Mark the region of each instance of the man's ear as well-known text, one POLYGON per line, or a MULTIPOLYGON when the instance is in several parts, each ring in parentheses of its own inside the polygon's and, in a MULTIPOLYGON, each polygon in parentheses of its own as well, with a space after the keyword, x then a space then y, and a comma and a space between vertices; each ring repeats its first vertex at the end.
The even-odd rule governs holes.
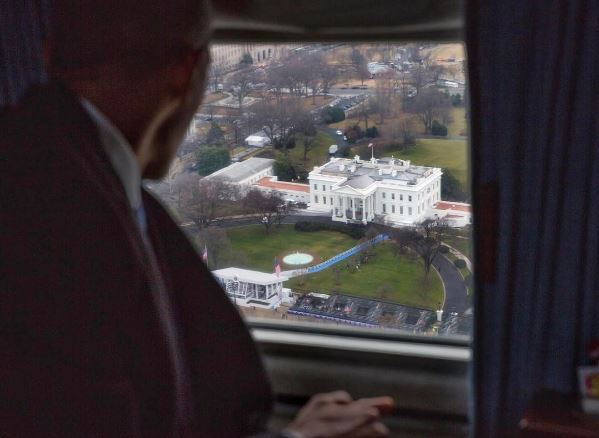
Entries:
POLYGON ((169 88, 172 93, 176 95, 184 94, 190 86, 192 80, 194 80, 194 76, 196 69, 200 69, 203 75, 206 67, 209 61, 209 54, 207 46, 197 49, 186 49, 170 63, 168 70, 168 78, 169 88))

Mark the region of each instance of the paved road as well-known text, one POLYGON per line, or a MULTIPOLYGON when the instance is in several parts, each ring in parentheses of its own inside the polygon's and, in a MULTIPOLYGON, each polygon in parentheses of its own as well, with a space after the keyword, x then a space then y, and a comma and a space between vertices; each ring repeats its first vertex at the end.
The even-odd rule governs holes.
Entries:
POLYGON ((374 90, 370 88, 364 89, 354 89, 348 88, 344 89, 338 88, 332 88, 329 90, 329 94, 336 96, 355 96, 363 94, 374 94, 374 90))
POLYGON ((446 314, 453 312, 457 313, 461 316, 470 306, 470 300, 467 294, 467 290, 460 272, 451 261, 447 259, 444 255, 438 254, 433 264, 439 273, 445 286, 446 296, 445 303, 443 309, 446 314))

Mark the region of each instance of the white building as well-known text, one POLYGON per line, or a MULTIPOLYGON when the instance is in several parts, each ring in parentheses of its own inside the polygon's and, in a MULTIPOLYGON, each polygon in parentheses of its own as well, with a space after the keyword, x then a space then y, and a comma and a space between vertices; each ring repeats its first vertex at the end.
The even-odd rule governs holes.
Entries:
POLYGON ((462 227, 472 223, 471 205, 464 203, 449 201, 441 201, 433 206, 432 217, 441 219, 445 219, 447 224, 452 227, 462 227))
POLYGON ((283 287, 283 282, 288 279, 285 276, 232 267, 213 271, 213 275, 229 296, 236 305, 275 308, 283 303, 288 304, 292 304, 292 295, 290 290, 283 287))
POLYGON ((234 163, 207 176, 206 179, 222 178, 227 180, 232 183, 243 187, 247 187, 257 182, 263 178, 273 175, 273 159, 260 158, 252 157, 247 160, 234 163))
POLYGON ((441 200, 441 180, 442 172, 440 168, 410 165, 410 161, 391 158, 372 159, 368 161, 362 160, 357 156, 353 159, 333 158, 323 166, 317 167, 309 174, 311 210, 331 213, 332 220, 349 223, 367 223, 375 220, 396 225, 411 225, 421 222, 432 215, 433 206, 441 200))
POLYGON ((276 176, 266 177, 259 180, 254 186, 259 189, 265 192, 276 192, 286 201, 292 203, 302 202, 306 204, 310 202, 310 190, 308 185, 304 184, 280 181, 279 182, 276 176))

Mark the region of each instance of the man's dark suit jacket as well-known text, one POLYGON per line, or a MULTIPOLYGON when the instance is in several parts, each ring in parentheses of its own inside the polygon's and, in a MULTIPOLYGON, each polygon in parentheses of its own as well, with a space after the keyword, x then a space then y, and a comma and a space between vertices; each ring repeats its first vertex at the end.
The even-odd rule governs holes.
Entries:
MULTIPOLYGON (((80 105, 76 95, 55 83, 33 89, 19 106, 2 117, 0 131, 0 437, 171 436, 174 414, 172 361, 150 292, 151 274, 138 227, 121 184, 101 146, 96 128, 80 105)), ((146 192, 142 193, 148 219, 148 229, 179 328, 183 357, 190 374, 193 409, 193 437, 239 437, 261 430, 272 406, 270 390, 258 353, 238 313, 202 263, 195 250, 158 201, 146 192)))

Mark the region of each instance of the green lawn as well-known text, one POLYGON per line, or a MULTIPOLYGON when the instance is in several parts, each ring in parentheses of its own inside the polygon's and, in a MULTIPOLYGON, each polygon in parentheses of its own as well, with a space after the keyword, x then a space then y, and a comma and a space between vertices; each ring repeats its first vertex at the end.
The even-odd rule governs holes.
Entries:
POLYGON ((472 243, 470 238, 463 238, 458 236, 444 235, 442 238, 443 242, 444 242, 461 252, 464 255, 472 261, 472 250, 471 245, 472 243))
POLYGON ((310 253, 327 259, 357 244, 356 240, 342 233, 329 231, 307 232, 298 232, 294 230, 293 225, 283 225, 279 227, 273 227, 269 236, 265 232, 265 228, 261 225, 250 225, 227 230, 234 251, 240 251, 246 255, 247 265, 239 267, 269 272, 273 272, 273 262, 276 257, 287 251, 306 251, 310 253))
POLYGON ((407 256, 396 257, 393 253, 391 245, 387 243, 376 247, 374 258, 366 264, 361 264, 359 272, 354 269, 349 271, 344 262, 337 264, 341 269, 339 284, 336 284, 335 274, 332 268, 308 276, 304 279, 294 278, 286 282, 286 286, 298 291, 327 293, 336 292, 391 301, 410 306, 434 309, 443 301, 443 288, 442 283, 436 271, 431 270, 427 288, 423 284, 424 269, 420 258, 413 259, 407 256))
POLYGON ((467 135, 467 125, 465 117, 465 107, 455 107, 451 109, 450 114, 453 120, 448 126, 448 136, 452 137, 462 135, 467 135))
MULTIPOLYGON (((452 173, 460 182, 464 188, 467 187, 468 170, 467 141, 463 140, 427 139, 418 139, 415 146, 411 149, 407 151, 394 153, 394 157, 411 160, 412 164, 439 167, 449 169, 452 173)), ((386 153, 390 155, 392 151, 386 153)))
POLYGON ((295 147, 289 151, 290 158, 296 167, 302 167, 309 172, 317 165, 319 166, 323 164, 327 161, 329 156, 328 154, 329 146, 337 143, 336 139, 322 131, 318 131, 316 136, 315 143, 312 148, 308 153, 306 162, 303 159, 303 143, 301 139, 297 139, 295 147))
MULTIPOLYGON (((436 308, 437 304, 443 301, 443 286, 436 272, 431 270, 428 288, 423 287, 423 267, 420 259, 413 259, 406 256, 395 257, 389 243, 375 247, 374 251, 376 255, 366 264, 362 264, 359 271, 349 272, 343 262, 337 265, 341 268, 340 283, 336 284, 335 276, 333 268, 308 276, 303 280, 296 278, 286 281, 285 286, 302 291, 338 292, 380 299, 417 307, 436 308)), ((328 231, 308 232, 296 232, 291 225, 284 225, 275 229, 267 236, 262 225, 252 225, 230 229, 227 232, 234 250, 245 254, 246 263, 238 267, 268 272, 272 272, 274 258, 288 251, 306 251, 325 259, 329 258, 357 244, 357 241, 342 233, 328 231)))

